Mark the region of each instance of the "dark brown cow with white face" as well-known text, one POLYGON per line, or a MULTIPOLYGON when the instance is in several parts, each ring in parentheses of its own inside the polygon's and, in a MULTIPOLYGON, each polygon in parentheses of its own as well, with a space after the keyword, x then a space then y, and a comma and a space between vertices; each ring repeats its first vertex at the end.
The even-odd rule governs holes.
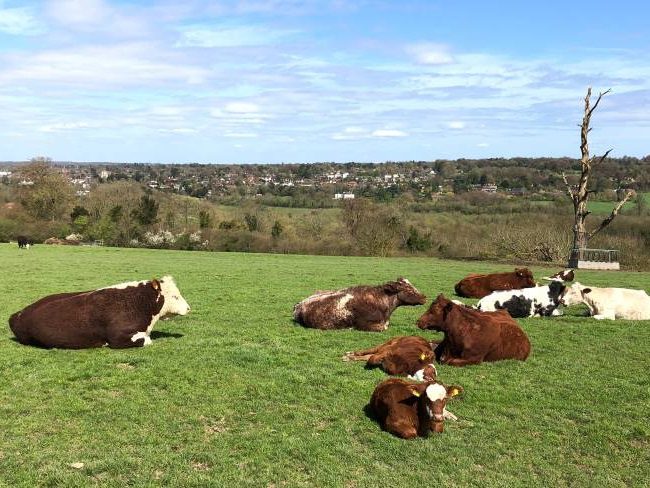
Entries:
POLYGON ((525 268, 514 269, 514 272, 486 274, 475 274, 467 276, 455 285, 455 291, 458 296, 473 298, 481 298, 495 291, 504 290, 521 289, 537 286, 529 269, 525 268))
POLYGON ((397 307, 405 305, 423 305, 426 301, 426 296, 420 293, 407 279, 401 278, 395 281, 376 286, 357 286, 335 291, 320 291, 295 305, 293 313, 294 320, 303 326, 325 330, 352 328, 360 330, 377 332, 388 329, 390 316, 397 307))
POLYGON ((426 312, 417 322, 418 328, 436 330, 444 333, 444 338, 435 351, 436 357, 441 363, 456 366, 463 366, 473 364, 478 364, 484 361, 495 361, 509 359, 525 360, 528 356, 531 348, 530 343, 525 333, 507 311, 483 312, 463 305, 459 305, 447 299, 441 293, 426 312))
POLYGON ((388 374, 401 376, 412 375, 414 379, 422 381, 432 381, 436 379, 437 373, 436 368, 432 363, 434 359, 434 354, 431 342, 421 336, 397 336, 378 346, 371 348, 347 353, 343 360, 366 361, 366 368, 373 368, 378 367, 388 374))
POLYGON ((439 383, 434 382, 414 383, 398 378, 391 378, 382 382, 375 388, 368 406, 370 411, 383 429, 396 436, 406 439, 410 439, 420 436, 425 437, 432 431, 439 433, 444 432, 444 419, 449 417, 449 413, 445 410, 447 399, 461 393, 463 388, 456 386, 446 387, 439 383))
POLYGON ((150 332, 157 321, 167 315, 186 315, 191 308, 181 295, 174 281, 169 275, 158 280, 125 283, 97 290, 56 294, 45 297, 9 317, 9 326, 21 344, 50 348, 64 348, 77 349, 107 346, 115 348, 139 347, 151 344, 150 332))

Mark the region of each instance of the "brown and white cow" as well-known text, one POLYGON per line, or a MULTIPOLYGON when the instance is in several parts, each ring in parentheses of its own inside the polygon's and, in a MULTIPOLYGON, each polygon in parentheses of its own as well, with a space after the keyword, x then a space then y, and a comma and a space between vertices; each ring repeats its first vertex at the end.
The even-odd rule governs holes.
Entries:
POLYGON ((379 332, 388 329, 390 316, 397 307, 405 305, 423 305, 426 301, 426 296, 422 294, 405 278, 398 278, 397 280, 376 286, 357 286, 335 291, 321 291, 303 300, 294 306, 293 315, 294 320, 303 326, 325 330, 352 328, 365 331, 379 332))
POLYGON ((398 378, 390 378, 380 383, 375 389, 371 397, 368 407, 370 414, 378 421, 382 428, 392 434, 405 439, 411 439, 419 436, 426 437, 431 430, 439 434, 444 431, 444 418, 456 418, 446 410, 446 400, 461 393, 463 388, 456 386, 447 386, 434 382, 414 383, 398 378))
POLYGON ((486 274, 473 274, 466 277, 455 285, 455 291, 458 296, 473 298, 481 298, 495 291, 502 290, 522 289, 536 286, 532 273, 528 268, 516 268, 513 272, 486 274))
POLYGON ((412 379, 420 381, 432 381, 436 379, 437 372, 435 367, 432 363, 434 359, 433 347, 430 341, 420 336, 397 336, 380 345, 367 349, 346 353, 343 359, 349 361, 366 361, 366 367, 370 369, 378 367, 388 374, 402 376, 410 375, 412 379))
POLYGON ((115 348, 139 347, 151 344, 150 334, 153 327, 160 318, 169 315, 186 315, 190 309, 170 275, 157 280, 124 283, 96 290, 56 294, 45 297, 12 315, 9 320, 10 327, 20 343, 48 348, 62 348, 77 349, 107 346, 115 348))
POLYGON ((465 306, 456 304, 446 298, 441 294, 430 306, 427 312, 420 317, 417 324, 419 328, 436 330, 444 333, 444 338, 435 351, 436 357, 441 363, 456 366, 463 366, 471 364, 478 364, 484 361, 495 361, 509 359, 525 360, 530 353, 531 346, 529 340, 524 332, 506 310, 500 310, 493 312, 484 312, 465 306))

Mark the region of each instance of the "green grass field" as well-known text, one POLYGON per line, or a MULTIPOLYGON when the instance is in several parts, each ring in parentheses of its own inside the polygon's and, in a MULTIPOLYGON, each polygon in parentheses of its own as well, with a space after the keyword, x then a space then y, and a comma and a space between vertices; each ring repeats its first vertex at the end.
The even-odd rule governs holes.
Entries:
MULTIPOLYGON (((0 340, 0 486, 63 486, 286 487, 495 486, 647 486, 650 482, 650 322, 598 321, 583 316, 583 308, 571 309, 566 317, 520 320, 534 347, 528 362, 507 361, 462 368, 439 367, 440 379, 465 387, 465 395, 448 406, 460 419, 446 424, 446 433, 412 441, 399 440, 383 431, 363 413, 375 385, 386 376, 382 372, 339 360, 344 352, 377 344, 395 335, 418 333, 432 338, 438 335, 418 330, 414 324, 425 307, 402 307, 394 313, 389 331, 379 334, 345 331, 322 332, 300 328, 291 321, 292 305, 315 290, 387 281, 403 274, 431 298, 452 291, 454 283, 467 273, 507 270, 513 266, 414 258, 394 259, 182 252, 134 249, 37 246, 27 252, 0 244, 0 320, 5 325, 0 340), (159 323, 154 330, 152 346, 143 349, 45 350, 23 346, 14 341, 7 325, 9 315, 38 298, 54 292, 91 289, 133 279, 145 279, 172 273, 192 309, 192 314, 159 323)), ((581 283, 650 289, 650 273, 578 272, 581 283)), ((551 271, 535 267, 535 276, 551 271)))

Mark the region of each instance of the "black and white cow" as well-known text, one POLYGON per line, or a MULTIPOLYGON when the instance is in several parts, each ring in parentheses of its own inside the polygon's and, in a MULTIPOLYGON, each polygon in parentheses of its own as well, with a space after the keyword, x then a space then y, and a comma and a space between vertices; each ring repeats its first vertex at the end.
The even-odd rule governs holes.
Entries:
POLYGON ((9 317, 9 324, 18 341, 23 344, 49 348, 63 348, 76 349, 108 346, 112 348, 142 347, 152 343, 150 336, 152 328, 159 319, 168 315, 186 315, 191 308, 181 295, 171 275, 157 280, 124 283, 96 290, 82 292, 62 293, 45 297, 9 317))
POLYGON ((495 311, 501 309, 506 309, 513 318, 517 318, 541 316, 555 316, 562 315, 562 311, 558 309, 562 303, 562 296, 567 286, 562 281, 552 280, 549 285, 517 290, 500 291, 494 292, 481 299, 478 303, 476 308, 482 311, 495 311))
POLYGON ((34 243, 32 239, 28 237, 24 236, 18 236, 17 239, 18 247, 22 249, 29 249, 30 246, 34 243))

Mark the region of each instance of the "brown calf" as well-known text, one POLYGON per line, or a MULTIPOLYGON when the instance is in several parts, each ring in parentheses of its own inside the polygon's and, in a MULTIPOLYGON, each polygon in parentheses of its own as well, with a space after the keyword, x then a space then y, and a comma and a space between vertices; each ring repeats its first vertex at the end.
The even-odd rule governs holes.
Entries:
POLYGON ((401 438, 410 439, 419 436, 426 437, 431 430, 438 433, 443 432, 444 428, 445 408, 447 399, 461 392, 462 388, 455 386, 446 387, 437 382, 413 383, 397 378, 391 378, 380 383, 375 389, 368 405, 370 412, 379 423, 383 429, 401 438))
POLYGON ((495 291, 527 288, 536 286, 532 273, 526 268, 518 268, 513 272, 486 274, 487 275, 477 274, 469 275, 455 285, 455 291, 458 296, 473 298, 481 298, 495 291))
POLYGON ((303 326, 325 330, 351 328, 366 331, 380 332, 387 329, 392 312, 399 306, 408 305, 423 305, 426 301, 426 296, 420 293, 407 279, 400 278, 395 281, 376 286, 357 286, 335 291, 321 291, 305 299, 294 306, 293 315, 294 320, 303 326))
POLYGON ((436 368, 431 364, 434 359, 432 343, 420 336, 397 336, 378 346, 363 350, 346 353, 343 360, 366 361, 366 368, 373 368, 378 367, 388 374, 401 376, 414 375, 419 372, 424 380, 436 380, 436 368))
POLYGON ((472 364, 478 364, 484 361, 495 361, 507 359, 525 360, 528 356, 531 348, 530 343, 525 333, 507 311, 501 310, 494 312, 484 312, 465 306, 454 303, 446 298, 441 294, 430 306, 427 312, 419 319, 417 324, 419 328, 440 331, 444 333, 444 338, 435 351, 436 357, 441 363, 456 366, 462 366, 472 364))

